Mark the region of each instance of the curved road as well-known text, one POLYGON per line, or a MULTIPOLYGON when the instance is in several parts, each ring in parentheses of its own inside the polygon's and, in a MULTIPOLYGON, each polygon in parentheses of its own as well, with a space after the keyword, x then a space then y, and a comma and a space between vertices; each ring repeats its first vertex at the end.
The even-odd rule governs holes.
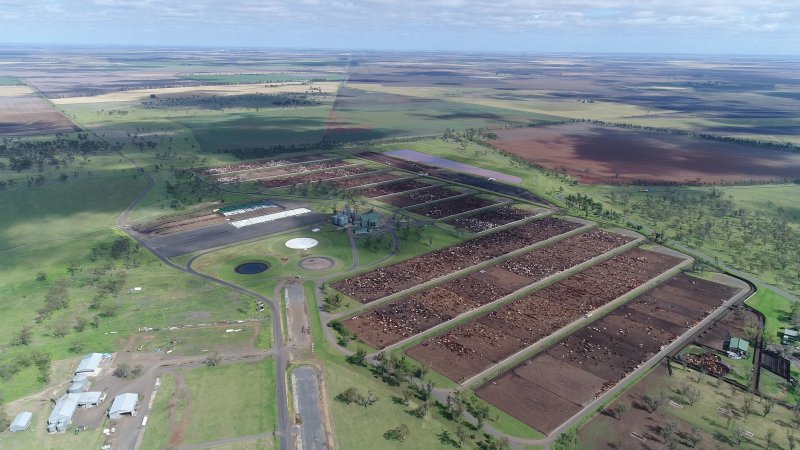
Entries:
POLYGON ((165 264, 173 269, 219 284, 262 301, 269 306, 272 318, 273 342, 273 348, 276 365, 276 398, 278 406, 278 430, 281 450, 288 450, 292 449, 291 426, 289 416, 286 380, 286 372, 287 360, 282 332, 281 312, 275 302, 260 294, 224 280, 196 271, 191 267, 194 260, 205 253, 195 256, 187 262, 185 267, 181 267, 159 253, 147 244, 145 240, 129 226, 129 216, 131 212, 155 186, 155 179, 132 159, 121 151, 119 153, 133 165, 147 178, 148 184, 117 218, 117 226, 130 237, 161 260, 165 264))

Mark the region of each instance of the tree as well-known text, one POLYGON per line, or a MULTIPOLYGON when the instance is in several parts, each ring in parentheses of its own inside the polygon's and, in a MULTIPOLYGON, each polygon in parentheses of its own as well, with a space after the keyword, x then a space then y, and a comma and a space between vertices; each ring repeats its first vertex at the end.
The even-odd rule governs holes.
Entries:
POLYGON ((28 326, 19 331, 12 339, 10 343, 11 346, 26 346, 30 345, 33 339, 33 334, 32 327, 28 326))
POLYGON ((489 418, 489 409, 487 405, 480 404, 474 405, 471 409, 471 413, 475 418, 477 422, 478 428, 482 427, 485 421, 485 420, 489 418))
POLYGON ((689 387, 684 394, 685 398, 686 398, 690 405, 695 405, 694 404, 702 399, 702 394, 700 390, 694 387, 689 387))
POLYGON ((6 431, 5 430, 10 426, 11 422, 11 421, 5 409, 6 408, 0 408, 0 430, 6 431))
POLYGON ((76 318, 75 323, 73 327, 76 332, 82 332, 88 324, 88 320, 84 317, 80 316, 76 318))
POLYGON ((628 405, 621 401, 618 401, 612 410, 614 415, 617 419, 621 421, 622 419, 623 414, 627 411, 628 405))
POLYGON ((84 349, 84 345, 83 342, 76 340, 71 343, 68 349, 69 352, 74 353, 82 353, 84 349))
POLYGON ((467 438, 468 437, 468 433, 466 429, 463 424, 459 422, 456 427, 455 432, 456 437, 458 441, 459 447, 463 446, 464 442, 467 438))
POLYGON ((219 365, 221 363, 222 359, 219 354, 220 353, 214 352, 213 352, 205 359, 204 363, 205 363, 207 367, 215 367, 219 365))
POLYGON ((421 419, 425 417, 427 415, 429 408, 429 404, 427 401, 423 401, 414 409, 410 411, 410 414, 416 417, 421 419))
POLYGON ((664 439, 665 444, 671 448, 671 443, 675 442, 675 433, 677 429, 677 424, 673 421, 668 421, 664 426, 660 427, 659 432, 660 436, 664 439))
POLYGON ((771 411, 771 410, 775 403, 775 399, 771 397, 768 396, 764 396, 762 405, 763 411, 763 416, 766 417, 771 411))
POLYGON ((66 322, 61 322, 57 324, 52 333, 53 337, 58 338, 62 338, 69 334, 70 325, 66 322))
POLYGON ((408 406, 410 402, 411 398, 413 398, 414 394, 412 390, 410 389, 406 389, 402 391, 402 401, 403 405, 408 406))
POLYGON ((775 441, 775 433, 776 433, 774 429, 769 429, 766 434, 765 436, 766 446, 767 450, 772 449, 775 444, 774 439, 775 441))
POLYGON ((785 432, 787 441, 789 446, 789 450, 794 450, 797 446, 797 439, 795 433, 795 431, 789 428, 786 428, 785 432))
POLYGON ((131 377, 131 369, 130 365, 126 363, 121 363, 123 364, 118 365, 113 372, 113 375, 119 378, 127 379, 131 377))
POLYGON ((43 282, 47 280, 47 275, 45 272, 41 271, 40 270, 37 274, 36 281, 43 282))
POLYGON ((354 364, 360 366, 364 366, 365 360, 367 353, 363 348, 358 348, 355 353, 347 357, 346 359, 349 363, 354 364))
POLYGON ((446 407, 448 415, 450 416, 451 420, 459 421, 463 413, 464 409, 464 404, 457 390, 447 396, 446 403, 446 407))
POLYGON ((648 395, 643 395, 642 400, 643 403, 647 409, 651 414, 657 411, 659 407, 663 405, 664 401, 664 395, 660 394, 655 397, 648 395))
POLYGON ((702 438, 700 430, 696 427, 693 427, 691 431, 687 436, 687 440, 688 440, 692 448, 695 448, 697 444, 701 442, 702 438))
POLYGON ((409 436, 410 432, 409 427, 404 424, 399 425, 401 426, 387 430, 384 434, 384 438, 388 440, 396 440, 402 442, 409 436))

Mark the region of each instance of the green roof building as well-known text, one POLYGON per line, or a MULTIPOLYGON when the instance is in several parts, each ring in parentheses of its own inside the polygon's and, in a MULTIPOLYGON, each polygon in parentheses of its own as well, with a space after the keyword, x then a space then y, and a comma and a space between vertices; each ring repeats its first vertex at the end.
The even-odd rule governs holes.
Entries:
POLYGON ((729 343, 728 347, 728 351, 739 354, 740 356, 744 356, 748 354, 749 348, 749 342, 744 339, 735 337, 731 337, 729 343))

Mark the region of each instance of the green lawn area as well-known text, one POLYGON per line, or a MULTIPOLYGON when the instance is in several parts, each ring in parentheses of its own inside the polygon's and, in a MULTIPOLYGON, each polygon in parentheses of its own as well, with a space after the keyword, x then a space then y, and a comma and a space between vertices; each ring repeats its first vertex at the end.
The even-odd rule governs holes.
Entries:
MULTIPOLYGON (((313 233, 306 229, 284 233, 205 254, 194 261, 193 266, 196 270, 231 281, 250 288, 263 287, 264 283, 298 275, 306 277, 319 277, 336 273, 349 269, 352 264, 352 256, 349 242, 345 233, 329 225, 321 226, 321 231, 313 233), (312 256, 327 256, 335 261, 334 268, 323 270, 309 270, 300 268, 299 263, 301 259, 312 256), (237 265, 250 261, 262 261, 269 264, 269 269, 261 274, 249 275, 238 274, 234 270, 237 265), (317 246, 306 251, 288 249, 285 245, 286 240, 298 237, 310 237, 320 242, 317 246)), ((272 296, 272 292, 265 292, 265 295, 272 296)))
POLYGON ((791 326, 791 311, 792 301, 781 296, 773 291, 764 288, 760 288, 752 298, 748 300, 747 304, 765 315, 766 321, 764 332, 765 339, 771 342, 780 342, 782 329, 791 326))
MULTIPOLYGON (((203 367, 180 371, 176 374, 166 374, 162 379, 162 385, 158 392, 149 421, 142 448, 166 448, 182 435, 181 445, 195 444, 228 438, 273 432, 277 425, 277 405, 275 401, 275 367, 273 358, 269 357, 260 362, 227 364, 215 367, 203 367), (177 389, 179 382, 186 389, 177 389)), ((256 442, 263 442, 270 447, 275 444, 269 439, 242 443, 243 447, 229 448, 250 448, 256 442)))

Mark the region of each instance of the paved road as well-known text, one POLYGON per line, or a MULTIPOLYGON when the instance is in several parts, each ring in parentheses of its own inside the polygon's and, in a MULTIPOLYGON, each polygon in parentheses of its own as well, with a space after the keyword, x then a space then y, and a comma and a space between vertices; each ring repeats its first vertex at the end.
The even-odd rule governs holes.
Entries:
POLYGON ((309 366, 300 366, 292 371, 292 381, 295 404, 300 420, 300 448, 304 450, 328 450, 327 439, 321 406, 320 389, 316 370, 309 366))
POLYGON ((291 423, 289 419, 288 398, 285 373, 287 365, 287 358, 285 353, 280 310, 274 302, 262 295, 221 279, 216 278, 196 271, 192 268, 192 264, 197 257, 193 258, 183 267, 176 264, 150 246, 139 234, 132 231, 129 225, 129 214, 141 201, 155 185, 155 181, 151 174, 144 170, 132 159, 125 154, 120 152, 123 157, 129 161, 143 173, 148 180, 148 184, 118 217, 117 222, 118 227, 145 248, 151 252, 169 267, 225 286, 262 301, 269 306, 272 318, 273 340, 273 348, 275 353, 276 369, 276 398, 278 406, 278 432, 281 437, 280 442, 280 450, 291 450, 291 423))

